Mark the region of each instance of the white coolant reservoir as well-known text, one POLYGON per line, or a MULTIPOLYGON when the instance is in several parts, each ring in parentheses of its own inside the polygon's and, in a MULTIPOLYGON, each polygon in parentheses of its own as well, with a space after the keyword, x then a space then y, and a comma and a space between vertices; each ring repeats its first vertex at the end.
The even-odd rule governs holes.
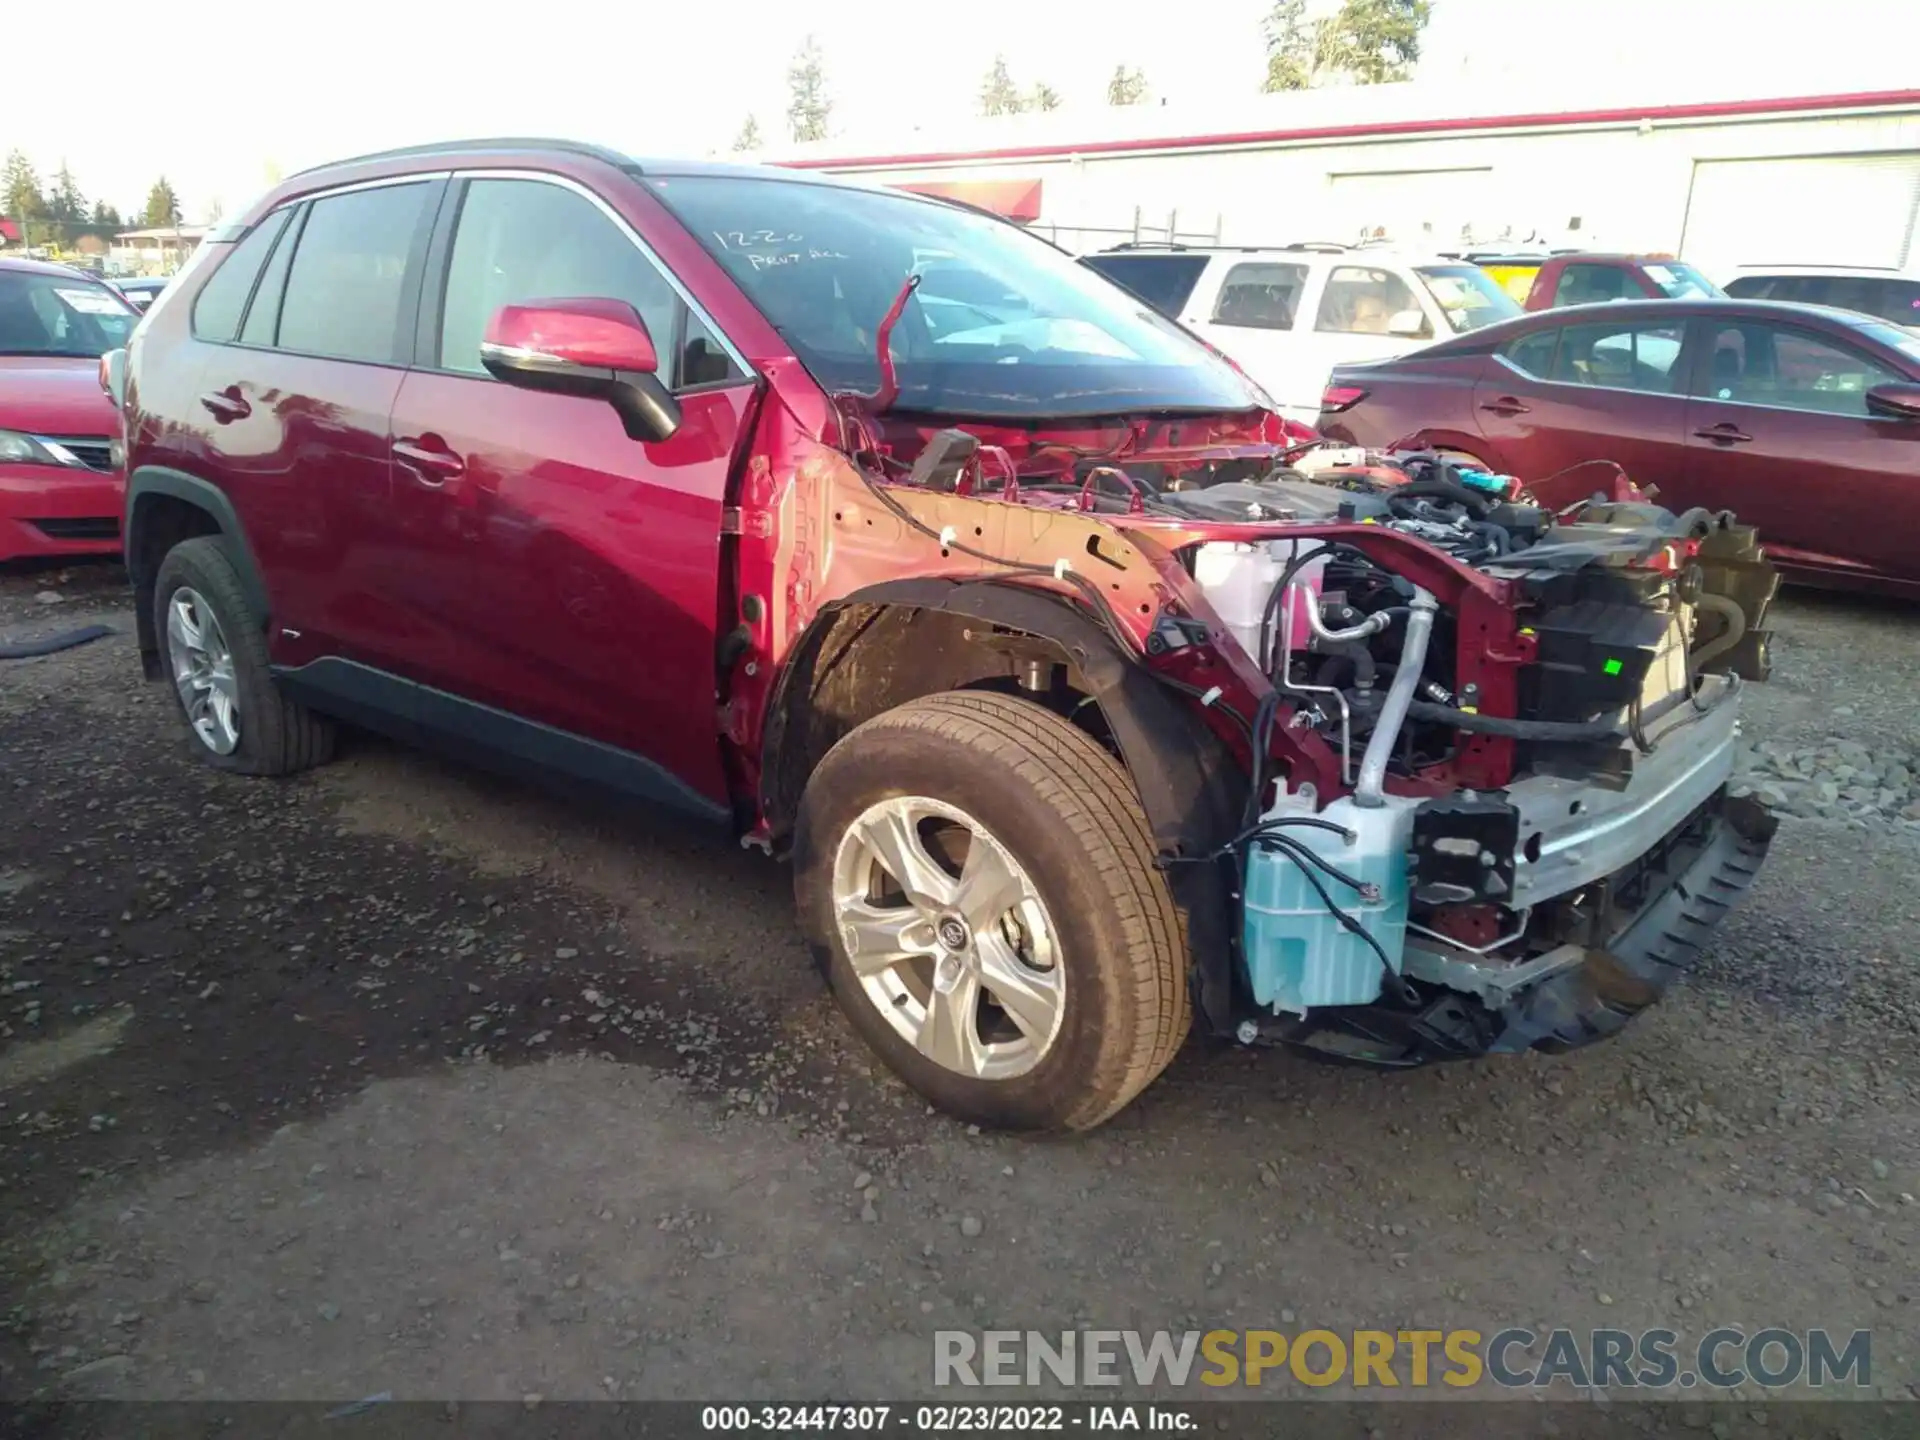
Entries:
MULTIPOLYGON (((1212 542, 1201 545, 1195 554, 1194 577, 1208 600, 1249 656, 1260 662, 1259 643, 1263 615, 1271 593, 1293 558, 1323 548, 1316 539, 1277 540, 1254 543, 1212 542)), ((1304 584, 1317 597, 1321 592, 1326 557, 1317 555, 1296 574, 1295 583, 1304 584)), ((1291 642, 1295 648, 1304 647, 1310 632, 1304 608, 1296 607, 1291 642)))

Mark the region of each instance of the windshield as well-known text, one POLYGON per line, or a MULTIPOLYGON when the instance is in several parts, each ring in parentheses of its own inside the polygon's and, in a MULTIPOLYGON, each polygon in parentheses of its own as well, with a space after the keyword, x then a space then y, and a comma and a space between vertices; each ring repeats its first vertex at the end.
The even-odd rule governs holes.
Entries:
POLYGON ((1476 265, 1420 266, 1417 271, 1443 312, 1456 334, 1471 331, 1523 314, 1522 306, 1487 273, 1476 265))
POLYGON ((1643 264, 1644 272, 1667 297, 1677 299, 1704 298, 1724 298, 1725 292, 1690 265, 1675 261, 1643 264))
POLYGON ((1128 293, 1043 242, 992 216, 904 194, 745 176, 655 177, 652 188, 736 281, 822 385, 833 392, 872 392, 880 386, 876 330, 910 275, 923 279, 890 337, 903 410, 1000 418, 1090 416, 1146 411, 1227 412, 1257 408, 1261 399, 1232 367, 1128 293))
POLYGON ((139 315, 111 290, 77 275, 70 277, 0 269, 0 355, 93 358, 124 345, 139 315))

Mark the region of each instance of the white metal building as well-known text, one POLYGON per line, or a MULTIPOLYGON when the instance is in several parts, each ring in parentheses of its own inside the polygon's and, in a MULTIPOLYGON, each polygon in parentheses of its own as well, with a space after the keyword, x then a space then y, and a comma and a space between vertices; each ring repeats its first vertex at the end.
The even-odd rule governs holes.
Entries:
POLYGON ((1679 98, 1584 91, 1577 84, 1466 86, 1419 82, 1252 97, 1201 110, 1168 106, 1049 112, 918 129, 886 146, 845 138, 766 157, 775 161, 937 191, 983 203, 1083 251, 1134 238, 1257 244, 1356 239, 1380 231, 1407 245, 1436 249, 1507 244, 1676 252, 1717 276, 1743 264, 1843 264, 1920 268, 1920 87, 1755 97, 1702 69, 1679 98))

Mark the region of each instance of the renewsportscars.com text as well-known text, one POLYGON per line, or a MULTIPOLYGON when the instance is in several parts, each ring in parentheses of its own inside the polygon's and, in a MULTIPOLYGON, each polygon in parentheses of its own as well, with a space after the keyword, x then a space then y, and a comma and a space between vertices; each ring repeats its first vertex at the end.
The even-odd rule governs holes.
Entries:
POLYGON ((1642 1389, 1812 1386, 1871 1387, 1871 1332, 1722 1327, 1689 1339, 1672 1330, 1555 1329, 1541 1333, 1517 1327, 1484 1334, 1476 1330, 1128 1331, 939 1331, 934 1335, 933 1382, 936 1387, 1018 1386, 1317 1387, 1389 1388, 1466 1387, 1540 1388, 1559 1382, 1585 1388, 1642 1389))

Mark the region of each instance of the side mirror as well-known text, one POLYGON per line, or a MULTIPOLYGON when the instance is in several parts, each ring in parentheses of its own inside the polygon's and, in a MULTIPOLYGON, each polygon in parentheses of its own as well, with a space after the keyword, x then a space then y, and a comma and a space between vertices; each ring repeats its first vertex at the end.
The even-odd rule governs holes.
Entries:
POLYGON ((644 322, 632 304, 605 298, 566 298, 503 306, 490 320, 479 352, 486 371, 504 383, 531 390, 603 399, 613 406, 630 438, 643 441, 664 441, 679 429, 682 417, 678 403, 657 377, 658 356, 644 322))
POLYGON ((1867 390, 1864 397, 1868 412, 1878 416, 1906 420, 1920 420, 1920 383, 1906 382, 1895 382, 1878 385, 1867 390))
POLYGON ((1393 313, 1388 322, 1388 333, 1393 336, 1404 338, 1426 338, 1431 334, 1426 316, 1416 308, 1393 313))

